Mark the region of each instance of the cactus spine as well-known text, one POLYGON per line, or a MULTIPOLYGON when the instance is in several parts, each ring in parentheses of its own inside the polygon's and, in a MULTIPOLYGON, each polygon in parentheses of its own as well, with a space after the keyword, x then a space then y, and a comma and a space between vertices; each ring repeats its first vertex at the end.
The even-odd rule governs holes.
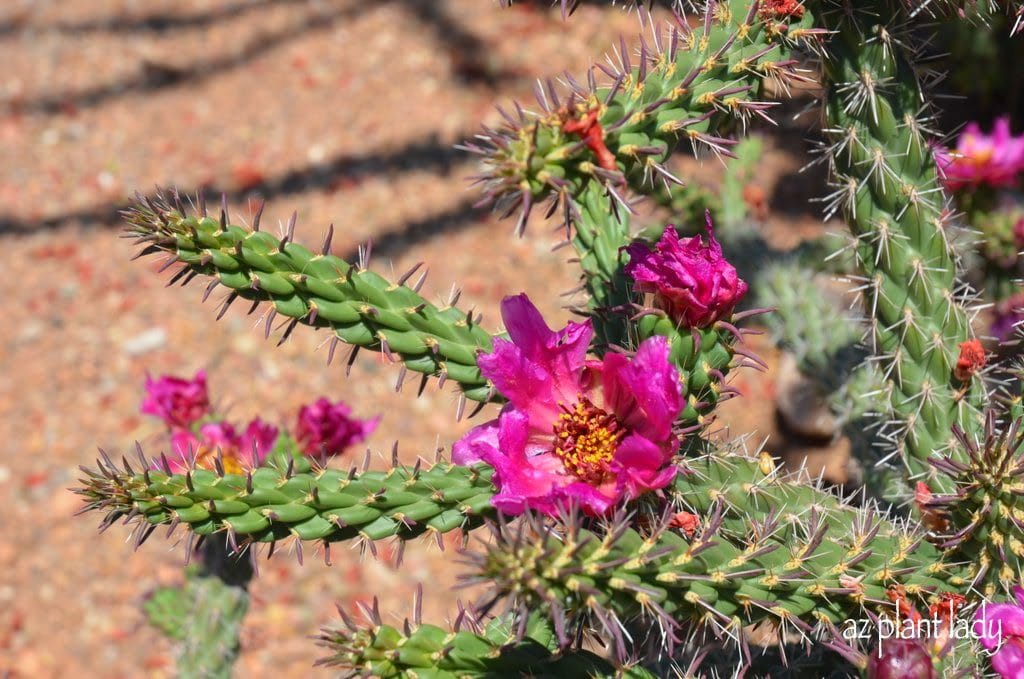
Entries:
POLYGON ((300 323, 335 332, 336 341, 385 353, 388 357, 401 361, 408 370, 456 382, 469 400, 488 401, 494 394, 476 366, 476 352, 491 349, 491 335, 478 325, 472 314, 451 306, 439 308, 404 284, 409 274, 395 284, 364 268, 346 262, 330 253, 331 230, 318 254, 290 240, 293 222, 282 239, 260 230, 258 216, 252 230, 230 224, 225 206, 221 209, 220 220, 206 216, 204 206, 198 215, 188 215, 180 200, 142 199, 126 215, 130 228, 127 235, 146 245, 140 254, 166 253, 182 266, 175 280, 203 275, 211 278, 207 295, 219 284, 230 290, 223 309, 240 297, 256 304, 266 302, 273 306, 266 322, 268 336, 275 315, 289 319, 285 337, 300 323))
POLYGON ((329 542, 354 539, 375 540, 394 536, 406 540, 427 533, 438 534, 460 529, 469 530, 494 512, 489 502, 493 494, 490 468, 470 468, 439 463, 427 469, 397 465, 386 472, 344 472, 333 469, 305 472, 262 467, 243 474, 223 474, 198 468, 181 475, 150 469, 137 474, 126 463, 123 469, 108 459, 99 462, 97 471, 86 470, 79 493, 86 498, 88 509, 104 512, 103 526, 108 526, 123 518, 135 524, 141 542, 157 524, 183 525, 197 535, 227 534, 235 541, 267 543, 293 536, 303 540, 329 542))
POLYGON ((955 255, 946 236, 948 219, 921 113, 923 99, 917 76, 901 44, 884 18, 892 16, 889 4, 880 2, 858 3, 856 7, 828 2, 823 17, 834 34, 822 54, 827 88, 825 110, 834 186, 831 207, 842 210, 855 241, 858 268, 865 281, 863 288, 877 352, 886 355, 885 371, 894 385, 892 406, 903 426, 891 436, 911 477, 948 490, 949 485, 926 462, 937 450, 959 455, 951 432, 954 423, 971 433, 980 431, 985 390, 978 375, 962 381, 953 374, 959 345, 971 338, 969 315, 957 292, 955 255))
POLYGON ((599 86, 594 69, 589 72, 585 86, 568 75, 571 90, 564 104, 552 82, 535 93, 544 112, 533 118, 517 105, 515 115, 505 113, 506 125, 502 130, 488 130, 463 148, 483 156, 484 170, 481 177, 490 200, 505 213, 521 209, 517 232, 523 230, 532 207, 543 201, 562 202, 569 223, 574 204, 591 182, 600 182, 623 209, 629 210, 621 191, 626 184, 643 193, 654 179, 679 182, 663 165, 678 140, 689 140, 695 147, 727 154, 732 141, 716 136, 716 130, 734 117, 765 116, 770 105, 756 99, 763 79, 784 79, 798 77, 789 48, 813 35, 810 11, 784 21, 762 20, 758 2, 749 0, 708 3, 703 22, 695 28, 684 22, 654 32, 654 45, 643 40, 636 63, 623 41, 611 62, 617 65, 599 67, 613 81, 610 87, 599 86))
POLYGON ((525 676, 552 679, 564 677, 586 677, 596 679, 655 679, 653 675, 638 667, 619 668, 599 656, 584 650, 556 651, 551 648, 551 631, 530 624, 522 637, 495 624, 484 629, 459 629, 466 618, 464 611, 454 632, 432 625, 406 620, 403 630, 384 624, 375 605, 367 610, 370 626, 360 626, 344 615, 344 627, 323 630, 318 638, 320 644, 329 649, 331 655, 320 660, 317 664, 348 670, 347 676, 364 676, 382 679, 413 679, 427 677, 435 679, 469 679, 506 676, 525 676))

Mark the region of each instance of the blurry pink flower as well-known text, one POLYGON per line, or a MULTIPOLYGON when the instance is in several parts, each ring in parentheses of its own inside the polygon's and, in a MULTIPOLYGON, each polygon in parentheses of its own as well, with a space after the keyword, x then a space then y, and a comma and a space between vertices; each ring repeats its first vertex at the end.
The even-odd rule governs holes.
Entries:
POLYGON ((222 457, 224 469, 227 473, 240 473, 246 468, 263 463, 273 448, 278 436, 279 429, 257 418, 250 422, 245 430, 240 435, 231 424, 226 422, 211 422, 200 427, 198 435, 189 430, 177 430, 172 434, 171 445, 173 454, 168 460, 173 472, 182 473, 189 468, 189 460, 194 454, 197 468, 214 469, 214 463, 219 453, 222 457))
POLYGON ((667 485, 677 473, 670 460, 680 446, 672 426, 684 403, 678 373, 668 359, 670 350, 664 337, 646 339, 631 359, 619 353, 609 353, 600 361, 585 359, 593 332, 590 323, 572 323, 554 333, 525 294, 504 299, 501 312, 511 340, 496 339, 492 353, 478 357, 479 369, 509 401, 497 419, 473 428, 453 447, 453 461, 464 466, 483 461, 495 469, 494 481, 498 491, 492 502, 501 512, 515 516, 529 508, 551 514, 568 501, 575 500, 588 515, 603 515, 623 497, 632 498, 667 485))
POLYGON ((950 150, 939 147, 934 148, 935 159, 945 186, 952 190, 973 186, 987 185, 994 187, 1004 187, 1013 185, 1024 168, 1024 135, 1016 137, 1011 134, 1009 118, 1002 117, 996 120, 991 136, 983 134, 976 122, 969 123, 958 139, 956 149, 950 150))
POLYGON ((634 288, 637 292, 654 293, 655 305, 664 310, 678 323, 688 328, 701 328, 709 326, 721 318, 728 317, 747 291, 747 284, 740 279, 734 267, 723 257, 720 244, 715 240, 709 213, 707 219, 708 241, 706 245, 699 235, 680 241, 674 226, 668 225, 653 252, 643 243, 634 243, 626 247, 630 260, 625 269, 626 274, 635 280, 634 288))
POLYGON ((311 404, 303 406, 299 411, 296 438, 307 455, 321 459, 342 453, 350 446, 364 441, 378 426, 381 417, 364 420, 352 417, 350 406, 341 401, 334 403, 323 397, 311 404))
POLYGON ((192 380, 166 375, 154 380, 148 376, 145 384, 146 396, 141 407, 141 412, 162 418, 169 427, 186 427, 197 421, 207 414, 210 405, 207 389, 205 371, 199 370, 192 380))
POLYGON ((991 656, 991 667, 1004 679, 1018 679, 1024 675, 1024 589, 1014 586, 1015 603, 993 604, 984 604, 977 609, 971 631, 988 651, 995 651, 991 656))

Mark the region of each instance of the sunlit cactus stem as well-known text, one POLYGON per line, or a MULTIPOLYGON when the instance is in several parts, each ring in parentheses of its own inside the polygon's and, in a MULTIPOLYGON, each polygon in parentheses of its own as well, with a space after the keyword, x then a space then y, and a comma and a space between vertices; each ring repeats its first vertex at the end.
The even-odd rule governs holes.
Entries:
POLYGON ((137 472, 128 465, 118 465, 109 460, 101 460, 96 470, 88 470, 77 492, 87 500, 86 509, 102 512, 104 527, 123 519, 134 525, 139 545, 159 525, 180 526, 199 536, 227 534, 232 544, 271 543, 287 538, 326 543, 350 540, 371 541, 392 537, 409 539, 426 534, 438 536, 451 531, 472 529, 495 512, 489 502, 494 493, 490 468, 469 468, 441 462, 429 467, 395 465, 386 472, 327 469, 311 471, 265 467, 239 474, 197 469, 179 475, 160 468, 137 472))
POLYGON ((487 130, 463 147, 482 156, 484 169, 480 177, 489 199, 502 211, 521 211, 516 231, 522 231, 533 207, 545 201, 561 202, 568 222, 573 210, 566 204, 580 201, 590 182, 600 182, 622 209, 629 210, 624 193, 628 186, 644 194, 656 182, 679 182, 664 164, 678 142, 688 142, 697 150, 728 154, 733 141, 720 136, 719 128, 735 118, 766 117, 771 104, 758 100, 764 79, 784 81, 800 77, 789 49, 815 35, 811 13, 803 8, 777 17, 754 0, 707 2, 703 21, 694 25, 683 22, 654 29, 652 41, 641 39, 638 54, 621 42, 613 58, 588 72, 585 84, 567 75, 570 91, 561 95, 552 82, 536 91, 542 113, 533 117, 518 105, 512 114, 503 111, 505 123, 501 130, 487 130), (611 84, 598 84, 606 76, 611 84))
POLYGON ((960 346, 972 338, 969 315, 958 289, 955 254, 947 237, 949 219, 928 140, 921 87, 904 43, 912 38, 896 35, 901 19, 890 2, 849 2, 819 2, 824 23, 835 33, 823 51, 826 92, 826 130, 835 188, 830 207, 843 213, 852 234, 876 351, 885 357, 884 370, 893 383, 892 406, 900 421, 890 434, 911 478, 950 489, 948 482, 938 476, 927 462, 938 451, 959 456, 952 434, 953 424, 973 433, 980 431, 985 390, 979 375, 957 371, 960 346))
POLYGON ((164 253, 171 256, 166 266, 181 264, 178 274, 171 281, 188 281, 200 275, 210 278, 206 296, 219 285, 230 290, 220 314, 238 297, 253 302, 252 311, 262 302, 272 306, 265 320, 268 337, 275 317, 285 318, 283 342, 298 324, 328 329, 336 335, 329 357, 338 342, 383 353, 411 371, 458 384, 466 398, 482 402, 493 398, 493 391, 479 373, 476 363, 477 352, 491 350, 492 338, 473 315, 454 306, 458 296, 441 309, 417 293, 422 277, 410 287, 406 282, 417 272, 415 268, 394 283, 361 266, 355 266, 329 253, 333 226, 318 253, 293 242, 294 216, 287 233, 279 237, 260 230, 258 214, 251 229, 231 224, 224 204, 217 219, 207 215, 203 201, 196 215, 190 215, 176 194, 172 197, 142 198, 125 215, 130 225, 126 234, 144 245, 140 255, 164 253))

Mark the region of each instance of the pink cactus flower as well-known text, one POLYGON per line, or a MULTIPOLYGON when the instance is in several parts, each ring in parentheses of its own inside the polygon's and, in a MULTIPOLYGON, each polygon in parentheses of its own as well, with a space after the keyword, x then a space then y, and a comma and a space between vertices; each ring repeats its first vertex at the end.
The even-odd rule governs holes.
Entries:
POLYGON ((380 417, 365 420, 351 417, 351 407, 342 401, 334 402, 322 397, 312 404, 303 406, 298 413, 298 422, 296 430, 296 438, 307 455, 321 459, 340 454, 352 445, 362 442, 376 429, 380 421, 380 417))
POLYGON ((211 422, 200 427, 198 435, 189 430, 181 429, 174 432, 171 438, 172 456, 168 460, 173 472, 181 473, 188 469, 190 458, 194 455, 196 459, 196 467, 212 470, 219 453, 222 457, 224 470, 228 473, 239 473, 252 466, 262 464, 273 449, 278 436, 278 428, 257 418, 250 422, 244 431, 240 433, 228 422, 211 422))
POLYGON ((159 417, 170 427, 186 427, 197 421, 208 413, 210 405, 207 388, 205 371, 199 370, 191 380, 165 375, 156 380, 148 376, 145 384, 146 396, 141 407, 141 412, 159 417))
POLYGON ((970 123, 958 139, 956 149, 934 148, 934 154, 944 185, 952 190, 983 185, 994 187, 1013 186, 1024 167, 1024 135, 1015 137, 1011 134, 1009 119, 1002 117, 996 120, 991 136, 983 134, 976 122, 970 123))
POLYGON ((710 214, 707 217, 708 240, 705 244, 700 236, 680 240, 674 227, 669 224, 652 252, 644 243, 634 243, 626 247, 630 260, 624 271, 634 280, 634 290, 643 293, 654 293, 655 304, 684 327, 699 328, 710 326, 718 320, 729 317, 736 305, 747 292, 747 284, 740 279, 735 269, 722 255, 721 247, 714 237, 710 214))
POLYGON ((991 659, 992 668, 1004 679, 1018 679, 1024 675, 1024 588, 1014 587, 1015 603, 985 604, 977 609, 971 631, 988 651, 992 652, 991 659))
POLYGON ((585 359, 593 331, 590 323, 570 323, 562 330, 552 331, 526 295, 507 297, 502 304, 502 315, 512 341, 496 339, 492 353, 478 357, 479 369, 509 401, 496 419, 471 429, 453 448, 453 461, 464 466, 482 461, 494 467, 497 493, 492 502, 502 512, 513 516, 531 508, 549 514, 573 500, 589 515, 603 515, 621 498, 632 498, 667 485, 677 473, 671 461, 680 444, 673 432, 673 422, 685 404, 677 371, 669 361, 669 348, 665 339, 657 336, 642 343, 633 358, 610 352, 601 361, 585 359))

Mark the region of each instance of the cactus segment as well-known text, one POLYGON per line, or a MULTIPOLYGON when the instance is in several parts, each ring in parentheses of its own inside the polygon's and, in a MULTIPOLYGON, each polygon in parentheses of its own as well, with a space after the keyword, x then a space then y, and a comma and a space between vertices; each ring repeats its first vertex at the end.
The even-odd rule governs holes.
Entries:
POLYGON ((555 630, 564 630, 584 618, 601 621, 605 632, 624 648, 618 620, 652 619, 666 631, 691 623, 711 623, 723 631, 737 632, 745 625, 771 619, 792 626, 809 635, 817 624, 834 625, 858 616, 864 608, 880 611, 891 607, 887 599, 888 588, 900 585, 922 599, 965 582, 940 560, 929 561, 914 551, 922 542, 922 536, 887 525, 884 519, 865 514, 853 534, 833 529, 825 518, 811 512, 799 517, 796 526, 785 526, 793 517, 770 515, 763 520, 732 519, 742 532, 726 527, 723 506, 718 502, 690 538, 671 530, 667 521, 645 534, 630 528, 626 516, 615 517, 606 529, 596 533, 567 522, 559 536, 535 520, 526 520, 516 529, 499 525, 494 542, 478 560, 478 580, 493 582, 499 593, 528 608, 546 608, 555 620, 555 630))
POLYGON ((204 536, 223 532, 239 543, 270 543, 292 536, 304 541, 377 540, 393 536, 405 541, 426 533, 439 534, 457 530, 469 531, 494 513, 490 500, 494 493, 491 468, 458 466, 440 462, 429 468, 397 466, 387 471, 344 472, 333 469, 305 472, 262 467, 243 474, 223 474, 198 468, 182 475, 151 469, 137 474, 126 464, 123 469, 108 459, 99 462, 97 471, 87 469, 77 492, 87 500, 84 510, 104 512, 104 529, 122 518, 135 525, 140 543, 156 525, 183 525, 194 534, 204 536))
POLYGON ((183 679, 231 679, 232 669, 240 649, 239 638, 242 622, 248 609, 250 596, 244 588, 230 585, 215 576, 197 576, 188 580, 183 591, 189 605, 188 615, 185 620, 188 626, 179 641, 176 662, 177 675, 183 679))
POLYGON ((680 183, 663 164, 679 140, 687 140, 697 149, 727 155, 733 142, 715 135, 725 121, 754 117, 768 118, 769 103, 756 100, 763 79, 786 81, 800 77, 790 48, 816 35, 810 11, 801 11, 799 17, 763 17, 755 0, 707 2, 703 21, 693 27, 684 21, 654 29, 653 45, 642 39, 639 54, 633 55, 623 42, 609 64, 597 66, 611 81, 610 85, 598 85, 598 74, 591 69, 585 85, 567 75, 571 91, 564 101, 551 83, 535 92, 543 113, 533 117, 517 104, 514 115, 503 112, 506 124, 499 130, 486 130, 462 148, 483 157, 482 179, 488 199, 502 212, 521 211, 517 231, 522 232, 532 207, 546 200, 563 202, 568 223, 571 205, 590 182, 599 182, 628 211, 621 189, 627 183, 642 193, 656 180, 680 183))
POLYGON ((623 273, 628 257, 623 248, 630 242, 629 213, 615 204, 609 193, 599 183, 589 183, 577 199, 578 216, 574 221, 572 243, 578 255, 585 286, 589 295, 588 309, 595 331, 595 344, 600 352, 609 345, 630 346, 628 318, 633 312, 632 281, 623 273))
POLYGON ((938 451, 959 455, 952 433, 954 423, 969 432, 980 432, 985 389, 979 376, 962 381, 955 376, 958 346, 971 338, 969 315, 958 288, 956 260, 946 232, 949 223, 922 112, 922 92, 913 66, 906 56, 903 42, 883 20, 893 18, 890 4, 883 2, 858 3, 852 12, 844 3, 828 3, 830 11, 820 13, 834 34, 822 54, 827 88, 825 103, 830 162, 836 190, 831 197, 830 210, 843 212, 853 237, 876 352, 883 355, 886 375, 893 382, 892 407, 902 424, 890 437, 911 477, 951 489, 927 462, 938 451))
POLYGON ((925 494, 922 512, 927 516, 931 513, 932 527, 941 546, 969 562, 972 585, 988 597, 1010 589, 1024 579, 1024 501, 1021 494, 1024 489, 1024 421, 1017 419, 1000 428, 992 411, 987 416, 983 438, 978 442, 959 429, 955 432, 962 451, 966 452, 966 462, 961 462, 948 457, 933 461, 933 465, 952 482, 953 492, 946 494, 925 494))
POLYGON ((528 626, 526 636, 519 638, 493 625, 473 631, 461 628, 451 632, 434 625, 406 622, 403 629, 383 624, 375 607, 370 610, 371 624, 361 628, 345 615, 343 627, 322 630, 317 642, 332 653, 316 663, 348 670, 346 676, 364 676, 382 679, 464 679, 502 677, 533 677, 551 679, 571 677, 637 679, 655 679, 653 675, 637 667, 620 668, 587 650, 554 651, 546 642, 545 635, 539 640, 532 635, 528 626))
POLYGON ((126 235, 145 245, 141 254, 165 253, 182 266, 176 279, 201 275, 212 278, 207 295, 219 284, 231 290, 223 308, 239 297, 256 303, 265 302, 273 307, 267 319, 267 335, 277 314, 288 319, 285 339, 298 323, 331 330, 340 342, 384 353, 393 360, 400 360, 408 370, 456 382, 467 398, 486 403, 495 393, 476 365, 477 352, 492 350, 492 335, 480 326, 472 314, 451 305, 440 309, 403 282, 393 283, 373 272, 329 254, 329 236, 321 252, 315 253, 292 241, 290 234, 280 238, 268 233, 229 224, 224 210, 219 220, 204 214, 189 215, 175 194, 175 200, 140 198, 132 209, 124 212, 129 225, 126 235))

